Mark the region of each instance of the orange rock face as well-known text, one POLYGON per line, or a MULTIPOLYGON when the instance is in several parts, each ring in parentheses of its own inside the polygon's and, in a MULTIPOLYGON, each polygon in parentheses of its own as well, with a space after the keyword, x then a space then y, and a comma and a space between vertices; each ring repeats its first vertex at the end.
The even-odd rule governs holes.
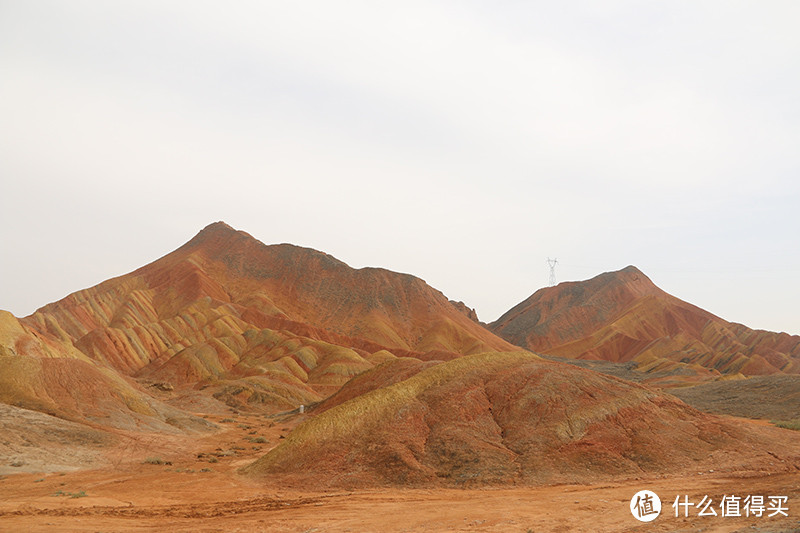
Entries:
POLYGON ((728 322, 704 310, 675 298, 660 289, 635 267, 630 266, 620 271, 603 274, 584 282, 569 282, 540 290, 510 310, 489 326, 491 330, 512 343, 536 352, 574 358, 595 359, 619 362, 634 360, 646 366, 662 369, 678 363, 697 365, 724 373, 741 373, 747 375, 778 373, 800 373, 800 336, 749 329, 742 325, 728 322))

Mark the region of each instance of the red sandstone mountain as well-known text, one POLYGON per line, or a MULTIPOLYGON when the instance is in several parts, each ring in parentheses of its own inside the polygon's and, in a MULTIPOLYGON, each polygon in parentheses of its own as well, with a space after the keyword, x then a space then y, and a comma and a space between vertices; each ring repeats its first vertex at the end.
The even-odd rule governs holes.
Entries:
POLYGON ((144 382, 210 386, 212 394, 230 404, 249 403, 284 409, 318 401, 359 373, 388 356, 414 356, 424 359, 449 359, 462 354, 514 349, 510 344, 489 332, 443 295, 418 278, 378 268, 354 269, 327 254, 287 244, 269 246, 220 222, 208 226, 181 248, 135 271, 65 297, 18 321, 9 314, 0 326, 0 355, 71 358, 101 369, 111 369, 144 382))
POLYGON ((677 363, 686 363, 726 373, 741 373, 747 375, 779 373, 800 373, 800 336, 750 329, 740 324, 731 323, 666 293, 635 267, 631 266, 617 272, 605 273, 586 281, 561 283, 557 286, 539 290, 489 325, 489 329, 510 342, 535 352, 567 357, 621 362, 633 360, 650 369, 661 368, 677 363))
MULTIPOLYGON (((267 246, 242 231, 237 231, 220 222, 210 225, 178 250, 130 274, 113 279, 44 307, 25 320, 25 324, 58 336, 62 332, 46 320, 51 317, 72 339, 80 339, 99 328, 132 329, 172 318, 201 301, 215 310, 228 306, 230 311, 219 311, 222 315, 233 314, 246 322, 276 324, 275 319, 285 319, 354 338, 368 341, 381 346, 422 352, 438 350, 466 353, 509 348, 508 344, 475 324, 441 294, 416 277, 377 268, 354 269, 327 254, 287 244, 267 246)), ((146 355, 133 347, 139 356, 146 355)), ((139 362, 129 361, 134 368, 139 362)))

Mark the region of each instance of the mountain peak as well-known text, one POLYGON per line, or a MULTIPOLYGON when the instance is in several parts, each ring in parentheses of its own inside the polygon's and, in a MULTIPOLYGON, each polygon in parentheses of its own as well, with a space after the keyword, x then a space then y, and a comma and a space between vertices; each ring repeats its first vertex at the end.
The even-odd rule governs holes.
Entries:
POLYGON ((645 274, 639 269, 633 265, 629 265, 623 269, 603 274, 589 281, 590 283, 594 282, 598 284, 598 288, 627 294, 618 294, 613 298, 619 298, 623 300, 631 297, 636 298, 651 295, 659 295, 663 296, 666 294, 645 274))
POLYGON ((618 271, 620 273, 639 275, 640 275, 644 274, 635 266, 633 265, 629 265, 624 268, 618 271))
POLYGON ((629 265, 624 268, 616 271, 607 272, 599 275, 587 281, 590 282, 607 283, 613 281, 631 285, 639 285, 643 287, 650 287, 655 288, 655 283, 639 269, 635 266, 629 265))
POLYGON ((226 247, 237 241, 256 241, 256 239, 246 232, 236 229, 222 221, 217 221, 206 226, 181 248, 183 249, 200 247, 207 248, 215 248, 226 247))
POLYGON ((200 233, 209 232, 229 231, 228 232, 234 231, 238 231, 223 221, 218 221, 207 225, 200 233))
MULTIPOLYGON (((452 305, 444 295, 418 278, 378 268, 355 269, 326 253, 289 244, 265 244, 249 234, 220 221, 208 225, 177 250, 129 274, 67 297, 69 305, 58 302, 42 308, 43 312, 62 313, 56 318, 41 316, 35 319, 46 329, 48 319, 69 325, 67 334, 80 338, 104 328, 146 326, 179 316, 181 321, 189 308, 213 322, 219 317, 208 318, 218 313, 235 315, 237 324, 258 329, 268 328, 278 319, 345 336, 348 342, 368 342, 375 346, 423 352, 438 350, 455 353, 495 350, 512 350, 512 346, 485 329, 472 317, 452 305), (85 305, 78 318, 71 314, 74 308, 85 305), (219 305, 235 307, 217 311, 219 305)), ((146 357, 136 353, 129 358, 137 369, 146 357)), ((162 347, 153 345, 149 358, 162 357, 162 347)), ((197 328, 206 326, 200 319, 197 328)), ((150 340, 141 343, 150 346, 150 340)))
POLYGON ((199 238, 206 239, 212 238, 229 237, 239 234, 244 234, 244 232, 236 229, 222 221, 217 221, 206 226, 192 239, 193 241, 199 238))

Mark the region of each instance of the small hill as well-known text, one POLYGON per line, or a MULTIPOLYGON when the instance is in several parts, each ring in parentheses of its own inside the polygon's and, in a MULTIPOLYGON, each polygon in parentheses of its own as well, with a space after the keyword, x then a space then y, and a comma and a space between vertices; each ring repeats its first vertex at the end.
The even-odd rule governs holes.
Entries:
POLYGON ((404 357, 398 358, 394 357, 373 368, 364 372, 353 378, 334 394, 313 408, 315 413, 322 412, 374 390, 389 386, 407 379, 430 367, 439 364, 443 361, 424 361, 414 358, 404 357))
POLYGON ((568 365, 544 361, 533 354, 520 352, 473 355, 437 364, 393 385, 377 388, 338 405, 303 423, 280 445, 242 471, 256 478, 268 476, 285 482, 325 486, 523 484, 575 483, 684 470, 712 462, 716 454, 735 455, 737 464, 786 459, 788 469, 800 464, 797 449, 783 430, 775 430, 775 440, 765 440, 710 415, 706 415, 669 396, 644 387, 568 365))
POLYGON ((740 324, 731 323, 666 293, 635 267, 629 266, 622 270, 603 274, 586 281, 565 283, 539 290, 489 325, 489 329, 514 344, 536 352, 557 356, 620 362, 634 361, 651 371, 670 371, 682 365, 729 374, 757 375, 779 373, 800 374, 800 336, 750 329, 740 324))

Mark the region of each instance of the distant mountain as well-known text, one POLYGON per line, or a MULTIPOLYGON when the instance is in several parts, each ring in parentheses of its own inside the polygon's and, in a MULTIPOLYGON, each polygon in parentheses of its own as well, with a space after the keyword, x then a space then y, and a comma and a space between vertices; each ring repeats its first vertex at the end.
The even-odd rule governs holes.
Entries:
POLYGON ((444 295, 416 277, 377 268, 354 269, 325 253, 288 244, 267 246, 246 233, 219 222, 210 225, 177 250, 133 272, 70 295, 19 321, 9 314, 0 317, 0 355, 75 358, 163 388, 201 384, 221 400, 232 405, 247 403, 287 409, 321 400, 353 376, 375 365, 385 354, 444 360, 466 354, 517 349, 479 325, 462 304, 451 303, 444 295))
POLYGON ((739 324, 728 322, 706 311, 670 295, 659 288, 637 268, 629 266, 619 271, 606 273, 586 281, 565 283, 539 290, 489 325, 489 329, 510 342, 535 352, 566 357, 623 362, 633 360, 646 368, 661 369, 680 363, 714 369, 722 373, 751 375, 779 373, 800 373, 800 336, 751 329, 739 324))

